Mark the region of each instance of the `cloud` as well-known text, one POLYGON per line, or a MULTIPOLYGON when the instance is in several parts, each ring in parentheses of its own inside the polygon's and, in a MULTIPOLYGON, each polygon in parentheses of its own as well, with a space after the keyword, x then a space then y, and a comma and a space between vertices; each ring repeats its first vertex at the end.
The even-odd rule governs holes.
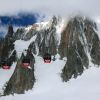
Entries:
POLYGON ((11 14, 23 11, 27 11, 40 13, 44 13, 48 15, 53 15, 58 14, 64 16, 65 16, 75 13, 73 14, 78 13, 82 13, 92 17, 99 16, 100 16, 100 0, 0 0, 0 12, 1 16, 3 14, 11 14))

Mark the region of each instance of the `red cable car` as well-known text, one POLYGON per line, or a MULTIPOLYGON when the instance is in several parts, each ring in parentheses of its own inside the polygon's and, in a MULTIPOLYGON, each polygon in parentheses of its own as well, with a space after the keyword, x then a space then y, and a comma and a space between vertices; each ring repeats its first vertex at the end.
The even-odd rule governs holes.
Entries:
POLYGON ((6 65, 3 65, 3 69, 10 69, 10 66, 6 65))
POLYGON ((2 66, 2 68, 6 70, 9 69, 10 69, 10 65, 7 61, 3 61, 2 66))
POLYGON ((44 63, 50 63, 51 61, 51 55, 47 53, 46 53, 43 58, 44 59, 44 63))
POLYGON ((22 66, 25 68, 29 68, 30 66, 30 59, 24 58, 22 61, 22 66))

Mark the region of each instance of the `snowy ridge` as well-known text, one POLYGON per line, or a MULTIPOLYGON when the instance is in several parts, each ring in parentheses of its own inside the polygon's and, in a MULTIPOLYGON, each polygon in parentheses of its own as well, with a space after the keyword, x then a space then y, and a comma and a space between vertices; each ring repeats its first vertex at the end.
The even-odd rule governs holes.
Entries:
POLYGON ((29 32, 32 27, 32 25, 29 26, 25 28, 25 32, 23 37, 29 32))
POLYGON ((50 28, 51 23, 49 22, 51 21, 48 21, 46 22, 37 23, 34 25, 38 26, 37 29, 39 32, 41 30, 50 28))
MULTIPOLYGON (((57 23, 54 23, 53 22, 53 19, 50 19, 50 20, 46 22, 36 23, 25 28, 25 31, 23 35, 23 39, 27 34, 30 34, 28 33, 32 30, 39 31, 44 30, 51 29, 53 25, 54 24, 55 30, 56 28, 56 34, 55 32, 56 36, 55 39, 56 37, 59 43, 58 44, 59 46, 61 38, 61 33, 65 27, 67 23, 67 21, 63 18, 58 17, 56 20, 57 20, 57 23)), ((16 40, 14 44, 15 44, 15 50, 17 51, 18 57, 21 57, 22 51, 23 53, 25 49, 28 49, 28 47, 31 43, 35 41, 38 34, 36 34, 32 36, 30 40, 26 41, 22 40, 16 40)), ((50 38, 51 34, 52 33, 49 33, 46 41, 45 42, 45 43, 48 47, 48 42, 50 38)), ((42 39, 41 38, 41 42, 43 38, 43 34, 40 34, 42 39)), ((38 51, 39 47, 38 49, 36 45, 37 52, 38 54, 38 51)))

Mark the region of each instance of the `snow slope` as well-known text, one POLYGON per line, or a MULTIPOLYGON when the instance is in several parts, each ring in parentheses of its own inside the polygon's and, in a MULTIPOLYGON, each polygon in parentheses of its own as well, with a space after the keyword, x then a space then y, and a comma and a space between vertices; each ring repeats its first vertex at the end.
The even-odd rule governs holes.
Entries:
POLYGON ((28 49, 28 48, 31 42, 32 44, 33 40, 34 42, 36 38, 36 35, 34 36, 28 41, 20 40, 16 40, 14 44, 15 44, 15 49, 19 58, 21 57, 22 52, 23 52, 28 49))
POLYGON ((10 70, 8 70, 0 69, 0 94, 4 93, 3 92, 2 88, 4 88, 5 82, 6 84, 7 80, 8 82, 15 69, 16 63, 13 63, 10 70))
MULTIPOLYGON (((62 69, 65 63, 65 61, 61 60, 52 61, 50 64, 46 64, 44 63, 42 58, 36 56, 35 59, 36 59, 35 68, 35 72, 36 82, 32 90, 28 91, 24 94, 18 95, 19 94, 15 94, 13 97, 12 95, 4 97, 0 97, 0 100, 100 100, 100 68, 94 67, 90 67, 90 69, 86 70, 83 74, 76 79, 72 79, 68 82, 62 82, 60 75, 62 69)), ((4 78, 5 78, 5 74, 3 77, 2 82, 4 78)), ((0 78, 1 80, 1 76, 0 75, 0 78)))

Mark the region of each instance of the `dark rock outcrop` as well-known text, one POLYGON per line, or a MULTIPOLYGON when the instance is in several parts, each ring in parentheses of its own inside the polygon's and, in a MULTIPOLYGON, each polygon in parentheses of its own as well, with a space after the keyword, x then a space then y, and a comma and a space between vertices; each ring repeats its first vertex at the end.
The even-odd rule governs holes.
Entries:
POLYGON ((35 81, 34 72, 34 65, 35 61, 34 57, 30 51, 28 48, 27 53, 28 54, 24 55, 23 52, 21 57, 17 62, 17 64, 14 72, 12 76, 7 84, 7 85, 4 91, 4 95, 15 94, 13 93, 21 94, 30 89, 32 89, 35 81), (31 59, 30 64, 31 69, 29 68, 24 68, 22 64, 22 60, 24 57, 29 58, 31 59))
POLYGON ((15 61, 16 57, 16 50, 14 50, 14 41, 15 41, 13 37, 14 31, 13 32, 13 28, 14 27, 10 26, 8 28, 7 36, 6 34, 5 38, 3 38, 0 42, 0 54, 1 68, 3 65, 2 64, 3 60, 4 62, 5 60, 10 62, 10 65, 15 61))
POLYGON ((97 65, 100 65, 100 42, 97 32, 96 34, 97 28, 96 23, 95 23, 88 19, 86 19, 85 22, 84 27, 85 25, 84 32, 86 37, 88 48, 89 52, 90 50, 90 55, 92 59, 92 62, 97 65))
POLYGON ((84 67, 87 68, 89 67, 89 61, 88 54, 90 54, 91 59, 94 64, 100 64, 100 48, 99 44, 100 42, 97 34, 95 30, 97 29, 96 26, 96 24, 92 21, 86 18, 87 19, 84 19, 81 17, 78 16, 70 20, 65 30, 62 32, 61 37, 61 42, 59 48, 59 52, 62 58, 65 57, 67 57, 67 61, 65 66, 63 70, 62 69, 62 74, 61 74, 63 81, 67 81, 73 77, 76 78, 77 76, 82 74, 84 70, 84 67))

